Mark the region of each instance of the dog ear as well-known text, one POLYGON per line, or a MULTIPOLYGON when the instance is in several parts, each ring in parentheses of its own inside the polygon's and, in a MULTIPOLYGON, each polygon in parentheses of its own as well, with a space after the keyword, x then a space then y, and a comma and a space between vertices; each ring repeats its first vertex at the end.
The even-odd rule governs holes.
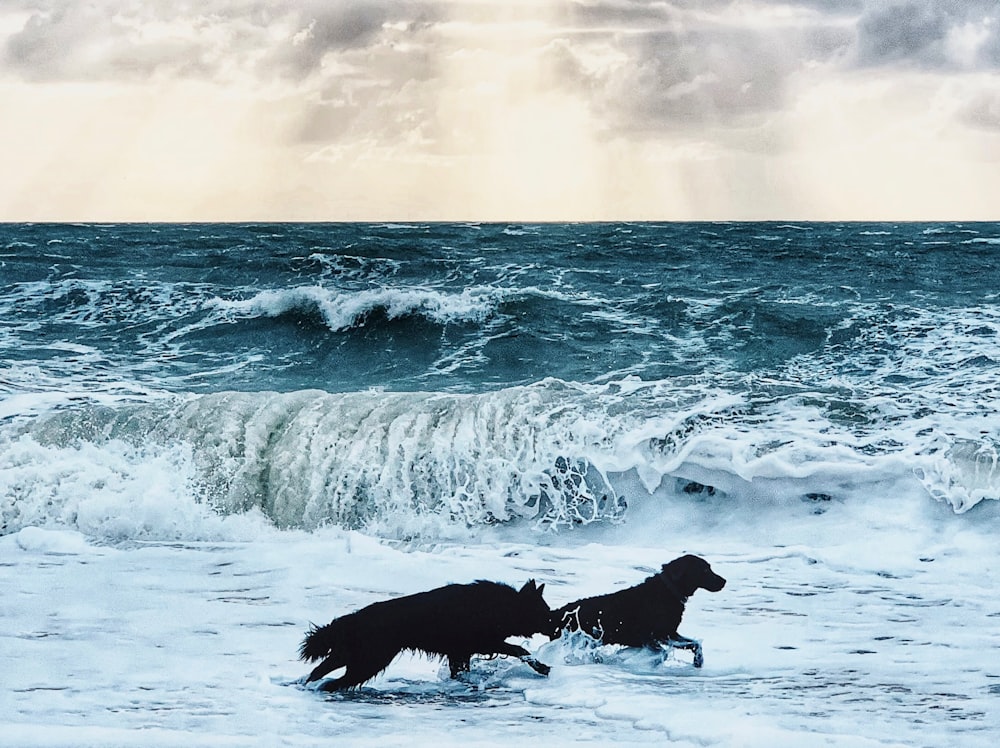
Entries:
POLYGON ((520 589, 519 594, 534 594, 541 597, 545 586, 544 583, 540 585, 536 585, 535 579, 531 579, 520 589))
POLYGON ((667 578, 674 582, 679 582, 685 575, 687 569, 681 558, 679 558, 662 565, 661 573, 665 574, 667 578))

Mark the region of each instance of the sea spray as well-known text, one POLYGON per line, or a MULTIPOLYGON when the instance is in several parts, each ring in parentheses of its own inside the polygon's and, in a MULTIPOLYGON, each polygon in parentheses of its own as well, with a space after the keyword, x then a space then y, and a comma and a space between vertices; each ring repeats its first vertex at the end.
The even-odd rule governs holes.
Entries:
POLYGON ((487 396, 416 393, 222 393, 143 405, 77 404, 26 424, 16 442, 32 441, 59 454, 118 452, 120 443, 155 451, 183 445, 192 476, 187 489, 221 514, 260 510, 280 527, 310 528, 329 523, 401 536, 428 531, 428 523, 470 526, 527 518, 548 524, 584 523, 616 517, 623 509, 603 475, 586 458, 607 435, 598 432, 568 395, 572 388, 554 383, 542 387, 513 388, 487 396))
POLYGON ((504 526, 525 532, 577 530, 700 511, 704 521, 755 522, 764 509, 819 517, 877 500, 922 502, 977 522, 1000 496, 995 403, 998 341, 996 224, 651 224, 509 224, 8 225, 0 227, 0 352, 0 476, 5 533, 31 523, 96 528, 85 508, 104 501, 102 513, 145 518, 134 533, 199 537, 198 522, 253 515, 288 530, 336 525, 389 537, 447 537, 504 526), (147 507, 189 515, 191 522, 158 519, 147 507))
POLYGON ((257 512, 281 528, 309 529, 330 524, 392 538, 449 537, 498 524, 524 524, 533 531, 627 521, 631 507, 653 503, 667 513, 671 502, 709 501, 749 515, 765 506, 822 513, 835 504, 866 502, 874 490, 911 494, 915 485, 960 513, 999 496, 995 450, 990 440, 961 440, 932 429, 921 437, 916 424, 885 422, 898 439, 890 439, 871 423, 841 419, 842 407, 813 394, 775 389, 764 383, 755 395, 738 397, 697 380, 650 383, 629 379, 606 385, 579 385, 552 380, 480 394, 405 392, 229 392, 116 403, 72 398, 47 413, 14 420, 0 430, 6 444, 0 477, 8 486, 3 520, 8 532, 45 520, 80 527, 80 486, 93 486, 106 496, 121 492, 122 512, 132 517, 139 489, 150 484, 139 504, 186 505, 193 511, 229 515, 257 512))

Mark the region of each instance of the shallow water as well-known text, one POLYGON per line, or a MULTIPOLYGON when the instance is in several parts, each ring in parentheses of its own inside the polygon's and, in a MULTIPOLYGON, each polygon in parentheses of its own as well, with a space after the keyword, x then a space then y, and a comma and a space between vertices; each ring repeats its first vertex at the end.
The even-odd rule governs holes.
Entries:
POLYGON ((905 224, 286 225, 0 226, 0 544, 2 745, 157 745, 482 744, 538 739, 554 744, 986 746, 1000 721, 998 578, 1000 319, 996 306, 1000 225, 905 224), (356 693, 327 695, 301 686, 307 667, 294 659, 307 626, 392 596, 480 578, 544 582, 551 607, 636 583, 687 551, 703 555, 730 582, 719 594, 700 592, 690 600, 681 632, 704 641, 705 667, 696 671, 685 652, 661 655, 535 638, 527 645, 554 668, 548 679, 506 659, 477 662, 467 680, 452 683, 438 661, 405 656, 356 693))
POLYGON ((765 746, 820 741, 834 745, 993 745, 1000 695, 1000 672, 985 654, 1000 645, 994 574, 979 565, 987 544, 960 550, 949 537, 896 548, 888 565, 855 558, 849 545, 771 548, 708 536, 692 538, 700 545, 711 541, 713 566, 730 581, 721 593, 698 592, 689 602, 682 631, 703 641, 706 665, 695 671, 686 652, 663 656, 612 647, 589 649, 539 637, 528 644, 554 670, 544 679, 516 660, 476 661, 467 680, 449 681, 445 666, 425 658, 402 656, 385 673, 355 693, 327 695, 300 686, 308 667, 294 658, 308 624, 395 595, 426 589, 445 580, 487 577, 517 583, 530 576, 544 581, 551 605, 640 581, 670 554, 664 548, 595 543, 581 545, 441 544, 426 550, 399 550, 366 537, 335 530, 265 534, 251 543, 153 543, 124 548, 97 547, 68 531, 25 530, 0 540, 7 632, 0 640, 9 718, 0 745, 70 745, 155 744, 316 744, 338 738, 361 744, 506 744, 515 739, 541 739, 561 746, 577 742, 765 746))

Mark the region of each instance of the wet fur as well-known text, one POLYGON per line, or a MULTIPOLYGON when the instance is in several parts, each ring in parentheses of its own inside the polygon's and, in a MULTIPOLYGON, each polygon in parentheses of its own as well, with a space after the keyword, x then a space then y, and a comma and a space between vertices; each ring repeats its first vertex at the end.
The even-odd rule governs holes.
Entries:
POLYGON ((322 660, 309 675, 306 682, 316 681, 335 670, 346 667, 343 676, 322 683, 319 689, 329 691, 354 688, 380 674, 400 652, 409 650, 448 658, 452 678, 469 669, 472 654, 517 656, 543 675, 550 669, 533 659, 525 648, 505 642, 509 636, 527 637, 549 631, 551 611, 542 596, 544 585, 537 586, 532 579, 518 591, 507 585, 486 580, 462 585, 454 584, 428 591, 375 603, 357 611, 335 619, 325 626, 311 628, 300 647, 300 659, 311 662, 322 660))
POLYGON ((580 630, 605 644, 619 644, 635 647, 660 647, 667 645, 693 650, 695 654, 695 667, 701 667, 701 648, 697 641, 683 636, 678 631, 687 599, 699 588, 717 592, 725 586, 726 580, 712 571, 708 562, 698 556, 686 555, 664 564, 661 571, 635 586, 609 594, 581 599, 563 606, 554 612, 552 618, 553 628, 548 635, 553 639, 558 638, 563 632, 580 630))

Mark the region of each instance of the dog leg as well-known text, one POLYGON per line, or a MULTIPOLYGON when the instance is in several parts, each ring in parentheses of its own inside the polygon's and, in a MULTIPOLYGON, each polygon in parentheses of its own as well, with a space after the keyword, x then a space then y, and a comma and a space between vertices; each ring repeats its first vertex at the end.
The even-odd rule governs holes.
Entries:
POLYGON ((353 688, 373 678, 386 669, 398 653, 397 649, 390 651, 369 651, 365 653, 366 657, 362 661, 356 660, 346 663, 347 669, 343 676, 323 682, 318 688, 323 691, 333 691, 353 688))
POLYGON ((518 658, 523 662, 531 667, 536 672, 544 676, 548 676, 551 670, 551 667, 535 659, 532 655, 529 654, 518 658))
POLYGON ((666 645, 674 648, 687 650, 693 652, 693 666, 700 669, 703 665, 703 649, 700 641, 683 636, 675 632, 665 643, 666 645))
POLYGON ((366 666, 362 668, 357 666, 348 666, 347 670, 343 676, 333 679, 325 681, 318 686, 318 690, 329 692, 354 688, 373 678, 386 668, 388 663, 377 665, 366 663, 366 666))
POLYGON ((345 675, 339 678, 327 680, 317 686, 317 690, 328 692, 332 692, 347 689, 359 685, 359 682, 354 682, 345 675))
POLYGON ((451 654, 447 655, 450 671, 450 678, 457 679, 462 673, 466 673, 470 671, 470 655, 464 655, 451 654))
POLYGON ((338 655, 331 655, 325 659, 311 672, 306 681, 308 683, 318 680, 329 673, 348 664, 338 655))
POLYGON ((519 658, 523 662, 528 665, 539 674, 547 676, 550 672, 551 668, 533 657, 526 649, 517 645, 510 644, 503 642, 497 649, 498 653, 519 658))

